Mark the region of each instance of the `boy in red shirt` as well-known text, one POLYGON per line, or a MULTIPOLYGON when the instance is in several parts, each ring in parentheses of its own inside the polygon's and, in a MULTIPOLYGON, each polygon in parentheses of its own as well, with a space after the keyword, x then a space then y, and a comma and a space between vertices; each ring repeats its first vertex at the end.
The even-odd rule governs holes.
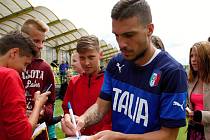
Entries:
POLYGON ((42 93, 40 96, 40 92, 36 92, 34 100, 35 104, 33 109, 28 119, 26 112, 26 105, 24 88, 21 80, 19 74, 25 69, 27 65, 31 63, 32 57, 36 54, 35 50, 35 46, 32 41, 27 36, 22 33, 18 32, 13 32, 3 36, 0 40, 0 82, 1 80, 0 89, 0 140, 15 140, 13 139, 21 140, 30 140, 32 135, 33 129, 35 128, 38 121, 40 111, 44 104, 47 100, 50 92, 42 93))
MULTIPOLYGON (((99 47, 99 43, 98 39, 94 36, 83 36, 78 40, 77 47, 77 52, 79 53, 80 63, 84 71, 84 73, 74 77, 70 80, 64 99, 62 106, 65 115, 63 120, 62 121, 62 127, 64 132, 66 133, 65 131, 66 126, 66 122, 70 121, 70 118, 67 105, 69 101, 70 102, 75 115, 79 116, 83 114, 87 109, 95 103, 100 92, 104 78, 104 73, 100 68, 100 60, 101 56, 99 47)), ((91 135, 103 130, 111 130, 111 112, 110 112, 106 114, 102 121, 97 124, 90 127, 88 127, 81 131, 82 136, 83 135, 91 135)))

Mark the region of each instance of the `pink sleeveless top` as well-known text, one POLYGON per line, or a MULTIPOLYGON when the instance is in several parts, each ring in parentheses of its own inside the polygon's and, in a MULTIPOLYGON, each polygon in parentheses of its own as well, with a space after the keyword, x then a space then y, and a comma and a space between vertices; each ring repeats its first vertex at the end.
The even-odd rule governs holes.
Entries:
POLYGON ((194 110, 203 110, 204 109, 203 102, 203 94, 192 93, 191 96, 191 102, 194 106, 194 110))

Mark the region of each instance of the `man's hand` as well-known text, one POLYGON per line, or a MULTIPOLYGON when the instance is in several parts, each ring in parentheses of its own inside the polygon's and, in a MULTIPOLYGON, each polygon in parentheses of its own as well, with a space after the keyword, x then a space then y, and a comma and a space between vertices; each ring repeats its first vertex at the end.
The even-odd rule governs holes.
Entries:
POLYGON ((80 131, 84 126, 84 120, 83 122, 82 118, 75 116, 76 121, 77 125, 76 129, 71 121, 71 118, 69 114, 65 114, 63 119, 61 119, 61 123, 62 129, 65 134, 69 136, 74 136, 76 135, 76 131, 80 131))

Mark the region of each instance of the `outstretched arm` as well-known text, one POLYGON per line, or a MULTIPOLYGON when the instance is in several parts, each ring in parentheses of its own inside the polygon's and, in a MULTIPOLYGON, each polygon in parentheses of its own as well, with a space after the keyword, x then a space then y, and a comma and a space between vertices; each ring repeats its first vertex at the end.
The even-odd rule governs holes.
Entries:
POLYGON ((147 133, 143 134, 125 134, 108 130, 103 131, 96 134, 88 138, 87 140, 99 140, 97 139, 104 140, 153 140, 151 139, 160 140, 176 140, 178 133, 179 128, 168 128, 162 127, 160 130, 147 133))

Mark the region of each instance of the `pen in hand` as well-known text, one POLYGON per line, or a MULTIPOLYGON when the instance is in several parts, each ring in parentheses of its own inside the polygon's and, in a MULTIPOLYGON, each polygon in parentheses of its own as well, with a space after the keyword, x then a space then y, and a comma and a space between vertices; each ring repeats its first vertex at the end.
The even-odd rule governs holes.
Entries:
MULTIPOLYGON (((73 112, 70 102, 68 102, 68 107, 71 119, 74 126, 76 129, 76 122, 73 112)), ((78 140, 80 137, 79 133, 80 132, 76 131, 76 136, 78 140)))
POLYGON ((46 91, 44 89, 44 92, 46 92, 49 91, 52 85, 51 83, 48 88, 47 87, 46 91))

